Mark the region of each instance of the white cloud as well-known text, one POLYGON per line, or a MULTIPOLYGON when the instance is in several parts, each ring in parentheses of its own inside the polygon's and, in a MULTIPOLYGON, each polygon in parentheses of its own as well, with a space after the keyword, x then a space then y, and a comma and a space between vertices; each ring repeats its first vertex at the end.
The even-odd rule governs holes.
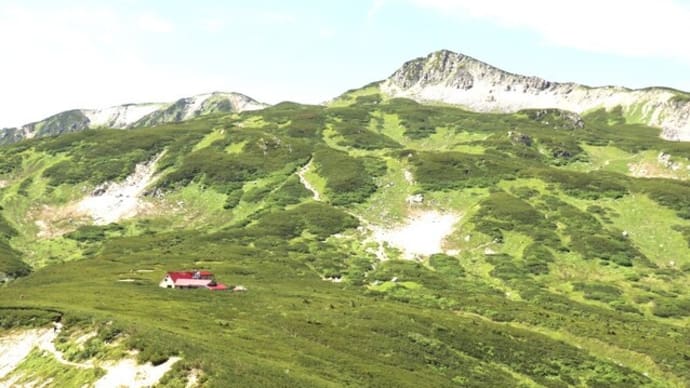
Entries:
POLYGON ((545 0, 524 0, 520 1, 506 0, 411 0, 416 6, 432 9, 445 14, 488 21, 504 27, 526 29, 536 33, 549 44, 589 51, 641 57, 657 57, 677 59, 690 63, 690 47, 683 42, 690 34, 690 6, 677 0, 565 0, 561 1, 545 0))
POLYGON ((137 24, 142 30, 151 32, 160 33, 168 33, 174 31, 174 26, 170 21, 166 20, 160 16, 153 13, 143 13, 136 17, 137 24))
POLYGON ((214 90, 229 82, 220 76, 194 74, 193 70, 179 69, 172 66, 148 63, 144 54, 148 49, 140 40, 147 36, 138 28, 137 19, 109 8, 95 7, 67 9, 45 9, 25 8, 0 4, 0 52, 3 56, 0 62, 0 127, 16 126, 41 119, 55 113, 72 108, 96 108, 129 102, 168 101, 190 94, 214 90))

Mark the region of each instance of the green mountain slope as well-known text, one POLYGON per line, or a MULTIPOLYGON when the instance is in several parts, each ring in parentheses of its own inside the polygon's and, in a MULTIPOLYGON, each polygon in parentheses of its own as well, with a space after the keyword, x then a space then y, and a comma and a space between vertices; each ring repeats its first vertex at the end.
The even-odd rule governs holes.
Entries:
MULTIPOLYGON (((620 109, 595 111, 582 116, 558 110, 526 110, 510 114, 475 113, 448 106, 423 105, 407 99, 387 98, 373 85, 345 94, 326 107, 284 103, 258 111, 209 115, 185 122, 129 131, 91 130, 0 147, 1 213, 0 251, 5 273, 25 262, 33 271, 0 287, 1 326, 43 324, 57 311, 68 329, 98 330, 101 339, 83 358, 109 359, 114 349, 139 349, 138 359, 159 363, 172 356, 182 357, 161 383, 181 387, 198 370, 205 385, 292 386, 686 386, 690 380, 690 247, 690 185, 687 180, 690 144, 660 140, 657 129, 626 122, 620 109), (453 215, 456 221, 435 254, 422 254, 392 238, 381 244, 377 236, 389 236, 407 223, 435 213, 453 215), (106 198, 115 185, 140 182, 144 166, 153 169, 132 210, 111 223, 100 222, 81 201, 106 198), (165 271, 194 268, 212 269, 220 281, 249 288, 244 294, 158 288, 165 271), (115 331, 122 339, 109 346, 115 331)), ((39 380, 62 377, 38 370, 34 377, 39 380)), ((97 375, 83 375, 79 383, 92 383, 97 375)))

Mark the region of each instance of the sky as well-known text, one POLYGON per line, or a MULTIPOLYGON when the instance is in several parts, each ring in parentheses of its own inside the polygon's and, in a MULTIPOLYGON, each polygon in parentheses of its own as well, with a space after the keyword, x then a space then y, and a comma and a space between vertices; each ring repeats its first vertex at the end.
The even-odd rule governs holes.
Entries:
POLYGON ((124 103, 173 101, 179 98, 212 91, 238 91, 268 104, 287 100, 308 103, 322 103, 346 91, 389 76, 405 61, 442 49, 463 53, 511 72, 538 76, 553 81, 569 81, 592 85, 621 85, 631 87, 664 86, 690 91, 690 0, 329 0, 230 0, 160 1, 128 0, 90 1, 30 0, 16 1, 0 0, 0 128, 22 125, 68 109, 105 107, 124 103))

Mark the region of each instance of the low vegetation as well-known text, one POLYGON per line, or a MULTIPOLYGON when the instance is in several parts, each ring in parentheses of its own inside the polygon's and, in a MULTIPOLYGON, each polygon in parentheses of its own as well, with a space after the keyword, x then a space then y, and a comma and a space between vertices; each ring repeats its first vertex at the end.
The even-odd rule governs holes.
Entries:
MULTIPOLYGON (((641 154, 690 155, 690 144, 659 140, 657 129, 626 123, 620 110, 592 112, 580 118, 563 111, 526 111, 513 114, 482 114, 381 96, 374 85, 349 92, 330 106, 312 106, 286 102, 263 110, 233 115, 211 115, 183 123, 123 131, 97 129, 0 147, 0 270, 8 280, 0 289, 0 327, 45 327, 60 317, 67 330, 96 330, 98 336, 78 348, 64 341, 64 351, 73 360, 116 357, 106 344, 117 343, 119 354, 137 348, 139 361, 161 364, 174 355, 182 358, 161 382, 164 386, 185 386, 192 371, 201 370, 205 386, 243 385, 250 386, 686 386, 690 380, 690 288, 690 182, 678 179, 633 177, 623 165, 608 165, 606 154, 620 158, 641 154), (155 180, 145 198, 147 212, 99 227, 76 217, 66 220, 63 233, 39 237, 41 215, 88 194, 104 182, 121 180, 160 154, 155 180), (445 251, 415 260, 379 260, 367 229, 371 224, 390 225, 425 209, 461 215, 445 251), (248 287, 245 293, 161 289, 157 285, 166 270, 211 269, 223 283, 248 287), (317 201, 296 175, 303 167, 322 199, 317 201), (36 260, 36 252, 49 252, 50 260, 36 260), (645 219, 656 227, 644 228, 645 219)), ((57 373, 49 358, 33 353, 25 366, 44 377, 57 373)), ((60 382, 92 382, 101 372, 69 371, 60 382)))

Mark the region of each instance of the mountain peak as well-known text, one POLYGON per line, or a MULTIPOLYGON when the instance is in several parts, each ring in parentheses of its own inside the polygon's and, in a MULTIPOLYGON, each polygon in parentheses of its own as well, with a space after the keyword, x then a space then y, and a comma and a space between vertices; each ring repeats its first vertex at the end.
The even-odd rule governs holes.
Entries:
MULTIPOLYGON (((484 82, 488 82, 495 86, 502 86, 509 91, 518 84, 526 90, 533 89, 541 91, 564 85, 585 87, 570 83, 564 84, 548 81, 538 77, 521 75, 508 72, 470 56, 444 49, 409 61, 403 64, 387 81, 388 87, 397 87, 403 90, 431 86, 442 85, 461 90, 469 90, 484 82)), ((489 90, 492 94, 494 90, 489 90)))
POLYGON ((226 112, 239 112, 262 109, 269 105, 257 101, 241 93, 215 91, 210 93, 200 94, 179 99, 172 103, 130 103, 98 109, 75 109, 55 114, 43 120, 27 124, 19 128, 8 128, 0 130, 0 144, 7 144, 30 138, 56 135, 69 132, 75 132, 95 128, 107 128, 126 129, 145 126, 152 126, 165 123, 182 121, 213 113, 226 112))
POLYGON ((459 105, 471 110, 481 112, 514 112, 524 109, 554 108, 581 113, 599 108, 610 109, 620 106, 629 121, 662 128, 662 137, 675 140, 690 140, 690 95, 666 88, 649 88, 634 90, 622 87, 591 87, 574 83, 564 83, 549 81, 539 77, 516 74, 505 71, 469 56, 447 50, 441 50, 406 62, 386 80, 381 83, 381 90, 390 96, 411 98, 421 102, 441 102, 459 105))

